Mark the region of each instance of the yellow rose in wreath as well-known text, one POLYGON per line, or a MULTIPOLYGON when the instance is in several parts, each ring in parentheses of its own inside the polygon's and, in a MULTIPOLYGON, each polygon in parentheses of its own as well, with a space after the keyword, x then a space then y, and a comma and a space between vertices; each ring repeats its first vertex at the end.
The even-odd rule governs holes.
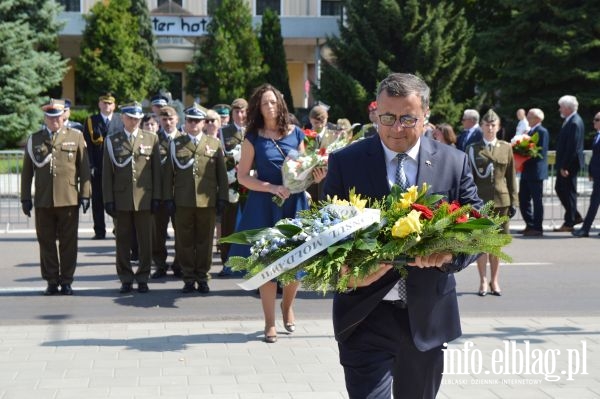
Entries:
POLYGON ((421 212, 414 210, 412 210, 408 215, 397 220, 392 228, 391 232, 393 237, 402 238, 407 236, 412 233, 420 234, 422 230, 422 224, 420 218, 421 212))

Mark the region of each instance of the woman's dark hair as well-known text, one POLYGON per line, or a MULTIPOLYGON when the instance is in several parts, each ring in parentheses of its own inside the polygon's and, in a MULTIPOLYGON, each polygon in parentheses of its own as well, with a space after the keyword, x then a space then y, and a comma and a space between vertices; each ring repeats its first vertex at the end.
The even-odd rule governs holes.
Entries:
POLYGON ((285 102, 283 96, 280 91, 270 84, 263 84, 255 89, 249 100, 247 118, 247 122, 246 134, 252 134, 257 135, 259 130, 260 129, 264 128, 264 119, 261 110, 261 101, 264 93, 270 91, 274 93, 277 101, 277 130, 282 135, 286 135, 288 131, 289 120, 288 115, 288 110, 285 102))
POLYGON ((438 124, 436 127, 442 134, 446 143, 451 144, 455 144, 457 140, 456 134, 455 133, 452 127, 448 124, 441 123, 443 124, 438 124))

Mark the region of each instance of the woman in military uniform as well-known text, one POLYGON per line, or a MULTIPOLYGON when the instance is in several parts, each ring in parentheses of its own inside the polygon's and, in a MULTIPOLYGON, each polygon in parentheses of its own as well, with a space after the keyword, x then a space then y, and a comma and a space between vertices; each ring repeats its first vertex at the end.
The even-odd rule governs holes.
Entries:
MULTIPOLYGON (((514 216, 518 202, 518 189, 511 145, 506 141, 498 140, 496 136, 500 128, 500 118, 491 108, 482 119, 483 139, 468 146, 466 150, 472 169, 475 182, 477 186, 479 197, 486 202, 494 201, 496 212, 502 215, 514 216)), ((488 281, 486 275, 486 267, 489 260, 491 274, 491 278, 489 282, 489 288, 492 295, 500 296, 501 292, 498 280, 499 270, 499 258, 489 254, 483 254, 478 258, 477 263, 480 279, 479 296, 485 296, 488 292, 488 281)), ((503 227, 506 234, 509 233, 508 221, 503 227)))

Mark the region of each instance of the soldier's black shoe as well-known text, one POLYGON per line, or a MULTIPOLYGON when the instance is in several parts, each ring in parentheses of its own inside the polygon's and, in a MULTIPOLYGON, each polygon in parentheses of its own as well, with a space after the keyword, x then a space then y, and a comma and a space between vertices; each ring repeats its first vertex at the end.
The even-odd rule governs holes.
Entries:
POLYGON ((71 285, 69 284, 62 284, 61 287, 61 294, 64 295, 73 295, 73 291, 71 285))
POLYGON ((92 238, 92 240, 98 240, 105 239, 105 235, 95 234, 92 238))
POLYGON ((205 281, 201 281, 199 282, 198 283, 198 290, 199 292, 204 294, 209 293, 210 289, 207 282, 205 281))
POLYGON ((167 275, 166 270, 160 269, 158 270, 157 270, 153 273, 152 273, 151 277, 152 279, 156 279, 164 277, 167 275))
POLYGON ((181 292, 185 294, 190 293, 192 293, 195 289, 194 283, 192 282, 188 282, 184 284, 184 287, 183 287, 181 292))
POLYGON ((119 292, 123 294, 130 293, 132 292, 132 283, 122 283, 121 287, 119 291, 119 292))
POLYGON ((139 282, 141 283, 138 283, 138 292, 141 293, 147 293, 149 290, 148 284, 143 282, 139 282))
POLYGON ((43 294, 46 296, 58 294, 59 293, 58 284, 48 284, 46 289, 43 294))

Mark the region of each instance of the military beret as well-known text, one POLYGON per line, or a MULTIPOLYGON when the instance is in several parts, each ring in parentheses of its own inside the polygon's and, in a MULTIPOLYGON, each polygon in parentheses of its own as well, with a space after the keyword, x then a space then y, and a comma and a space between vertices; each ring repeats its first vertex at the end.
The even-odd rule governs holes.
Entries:
POLYGON ((165 106, 161 108, 159 112, 159 116, 163 116, 168 117, 178 116, 177 112, 173 107, 169 106, 165 106))
POLYGON ((66 98, 64 99, 63 100, 65 104, 64 107, 65 110, 70 109, 72 104, 70 100, 66 98))
POLYGON ((229 116, 231 107, 229 105, 225 104, 218 104, 213 107, 213 110, 217 112, 220 116, 229 116))
POLYGON ((232 102, 231 107, 234 109, 244 109, 248 108, 248 103, 245 99, 241 98, 237 98, 232 102))

